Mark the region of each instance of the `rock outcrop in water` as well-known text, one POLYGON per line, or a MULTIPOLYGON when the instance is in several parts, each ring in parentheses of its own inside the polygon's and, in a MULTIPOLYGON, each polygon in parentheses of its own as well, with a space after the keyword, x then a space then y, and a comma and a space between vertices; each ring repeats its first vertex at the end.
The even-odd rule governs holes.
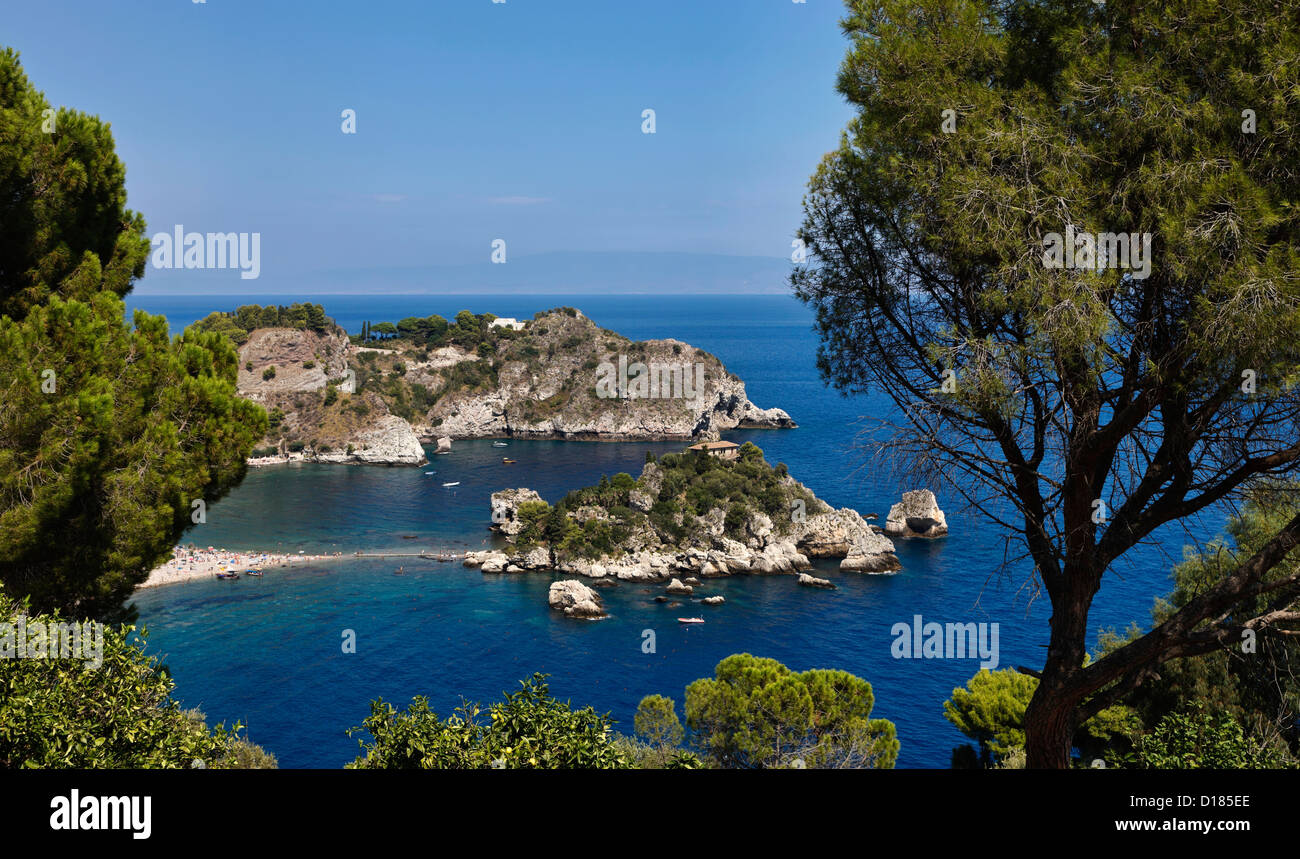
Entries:
POLYGON ((826 579, 817 577, 804 573, 800 573, 797 577, 797 583, 803 586, 826 589, 835 589, 836 587, 833 583, 826 579))
POLYGON ((605 617, 606 613, 599 596, 595 591, 580 582, 573 580, 564 580, 552 583, 548 592, 548 603, 551 608, 559 610, 570 617, 593 618, 605 617))
POLYGON ((498 491, 491 496, 492 519, 492 527, 509 537, 517 536, 525 528, 525 523, 520 517, 520 507, 526 504, 546 504, 541 496, 533 490, 525 488, 498 491))
POLYGON ((901 501, 891 507, 884 528, 885 533, 891 536, 907 538, 935 538, 945 536, 948 532, 945 514, 938 506, 934 494, 929 490, 912 490, 904 493, 901 501))
POLYGON ((597 579, 609 577, 633 581, 671 581, 668 592, 688 594, 685 577, 705 578, 742 574, 795 574, 812 567, 811 557, 842 557, 841 571, 887 574, 901 569, 890 540, 876 532, 857 512, 847 508, 831 509, 779 467, 774 468, 763 461, 761 449, 747 444, 736 463, 688 453, 670 454, 646 465, 638 479, 624 474, 575 492, 553 507, 528 488, 506 490, 492 495, 492 527, 512 542, 509 548, 468 553, 464 564, 490 572, 556 571, 597 579), (635 506, 629 502, 638 496, 643 503, 635 506))

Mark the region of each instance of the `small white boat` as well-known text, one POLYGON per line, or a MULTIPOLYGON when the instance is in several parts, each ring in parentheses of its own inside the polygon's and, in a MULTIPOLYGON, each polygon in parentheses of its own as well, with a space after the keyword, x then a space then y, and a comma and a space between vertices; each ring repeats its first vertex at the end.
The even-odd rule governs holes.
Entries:
POLYGON ((449 482, 441 484, 444 487, 452 487, 457 486, 461 483, 458 481, 456 482, 449 482))
POLYGON ((507 442, 498 441, 494 441, 493 444, 494 447, 504 447, 509 446, 507 442))
POLYGON ((430 471, 425 472, 423 473, 427 476, 432 475, 437 473, 436 470, 434 471, 430 471))
POLYGON ((703 618, 681 618, 677 618, 679 623, 688 624, 701 624, 705 622, 703 618))

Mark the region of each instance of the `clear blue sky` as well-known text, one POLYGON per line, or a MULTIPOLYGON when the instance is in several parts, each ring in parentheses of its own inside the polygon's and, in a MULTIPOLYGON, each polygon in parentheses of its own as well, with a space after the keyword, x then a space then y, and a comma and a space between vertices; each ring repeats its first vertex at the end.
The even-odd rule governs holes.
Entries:
MULTIPOLYGON (((148 218, 150 235, 183 223, 187 230, 262 233, 262 289, 303 271, 486 262, 493 238, 506 238, 511 257, 556 251, 662 251, 788 257, 806 181, 824 152, 834 147, 850 112, 833 87, 847 45, 837 25, 843 9, 837 0, 507 0, 292 2, 288 0, 49 0, 0 2, 0 43, 19 49, 28 76, 52 103, 95 113, 110 122, 128 173, 129 204, 148 218), (357 134, 342 134, 340 112, 356 110, 357 134), (645 107, 657 111, 657 134, 640 132, 645 107)), ((150 270, 139 287, 167 286, 187 273, 150 270)))

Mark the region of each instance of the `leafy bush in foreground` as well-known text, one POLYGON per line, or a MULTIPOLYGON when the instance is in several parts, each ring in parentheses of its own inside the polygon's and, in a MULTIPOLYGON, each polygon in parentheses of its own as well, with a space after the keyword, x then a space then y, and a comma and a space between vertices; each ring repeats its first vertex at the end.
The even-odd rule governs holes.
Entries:
MULTIPOLYGON (((235 736, 242 726, 237 723, 228 731, 220 724, 210 732, 201 713, 183 710, 170 696, 174 683, 153 657, 145 656, 143 634, 133 642, 134 626, 103 627, 103 663, 96 668, 79 658, 0 658, 0 768, 273 768, 276 760, 262 749, 235 736)), ((14 624, 27 610, 0 591, 0 624, 14 624)), ((25 628, 62 622, 58 615, 27 616, 25 628)))
POLYGON ((631 761, 619 750, 608 717, 596 713, 591 707, 577 710, 551 697, 544 675, 537 673, 521 683, 521 689, 488 707, 489 722, 480 722, 481 705, 466 702, 444 721, 430 709, 427 697, 417 696, 407 710, 400 712, 379 698, 371 703, 371 714, 360 728, 349 729, 349 734, 365 730, 373 737, 373 743, 359 742, 364 753, 347 768, 378 769, 630 769, 631 761))
POLYGON ((1255 769, 1295 767, 1282 754, 1256 743, 1247 737, 1241 726, 1232 716, 1224 714, 1212 715, 1197 709, 1174 713, 1164 717, 1150 734, 1143 736, 1138 743, 1137 754, 1139 766, 1150 769, 1255 769))

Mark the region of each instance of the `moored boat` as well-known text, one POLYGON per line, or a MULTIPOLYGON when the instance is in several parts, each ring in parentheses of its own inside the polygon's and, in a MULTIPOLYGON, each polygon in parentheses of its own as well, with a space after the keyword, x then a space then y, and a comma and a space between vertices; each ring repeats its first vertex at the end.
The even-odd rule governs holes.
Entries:
POLYGON ((677 619, 679 623, 690 624, 701 624, 705 622, 703 618, 683 618, 679 617, 677 619))

